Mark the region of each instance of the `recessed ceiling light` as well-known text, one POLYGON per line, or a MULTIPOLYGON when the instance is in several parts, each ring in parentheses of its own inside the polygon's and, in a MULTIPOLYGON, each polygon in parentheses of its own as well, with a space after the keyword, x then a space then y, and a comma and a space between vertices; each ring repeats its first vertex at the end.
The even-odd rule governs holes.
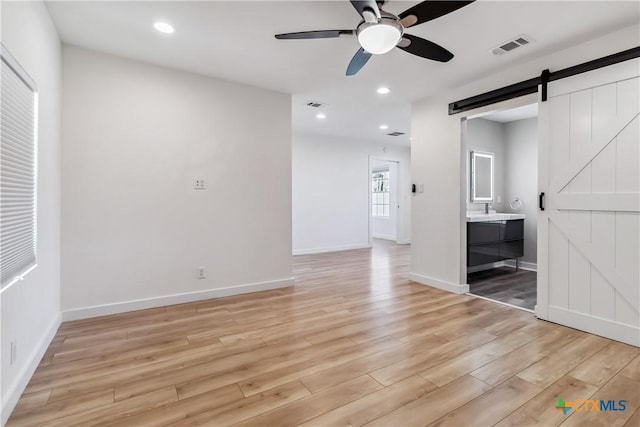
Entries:
POLYGON ((169 24, 162 22, 155 22, 154 24, 154 28, 159 31, 163 33, 170 34, 174 32, 174 27, 169 24))
POLYGON ((383 125, 385 124, 381 125, 380 124, 379 129, 384 130, 386 130, 390 127, 387 125, 383 125))
POLYGON ((377 93, 380 94, 386 94, 390 93, 390 89, 387 87, 381 87, 377 89, 377 93))
POLYGON ((316 116, 316 118, 321 119, 325 119, 326 117, 326 115, 322 113, 318 113, 316 116))

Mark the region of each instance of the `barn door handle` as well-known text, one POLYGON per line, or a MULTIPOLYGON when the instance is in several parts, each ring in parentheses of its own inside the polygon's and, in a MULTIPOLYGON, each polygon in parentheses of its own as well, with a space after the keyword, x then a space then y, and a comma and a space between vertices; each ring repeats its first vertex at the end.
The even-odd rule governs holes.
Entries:
POLYGON ((542 191, 539 195, 539 208, 542 212, 543 211, 545 210, 544 203, 544 199, 545 193, 543 192, 542 191))

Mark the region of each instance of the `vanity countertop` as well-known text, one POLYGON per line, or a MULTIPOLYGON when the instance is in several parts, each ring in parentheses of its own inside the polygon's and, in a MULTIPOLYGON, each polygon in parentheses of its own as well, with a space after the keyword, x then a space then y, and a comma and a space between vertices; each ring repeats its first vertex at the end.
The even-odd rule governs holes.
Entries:
POLYGON ((485 214, 481 212, 467 212, 466 221, 469 222, 484 222, 493 221, 514 220, 525 219, 525 214, 507 213, 493 213, 485 214))

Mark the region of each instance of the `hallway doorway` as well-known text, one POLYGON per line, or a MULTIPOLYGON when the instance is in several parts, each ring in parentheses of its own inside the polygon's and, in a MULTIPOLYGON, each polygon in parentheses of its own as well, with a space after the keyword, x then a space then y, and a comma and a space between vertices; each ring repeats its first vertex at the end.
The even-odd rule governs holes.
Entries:
POLYGON ((369 239, 373 244, 372 239, 382 239, 396 242, 398 234, 398 221, 399 217, 398 212, 399 207, 398 196, 399 166, 399 162, 395 161, 376 159, 371 159, 369 173, 371 182, 370 189, 369 218, 369 239))

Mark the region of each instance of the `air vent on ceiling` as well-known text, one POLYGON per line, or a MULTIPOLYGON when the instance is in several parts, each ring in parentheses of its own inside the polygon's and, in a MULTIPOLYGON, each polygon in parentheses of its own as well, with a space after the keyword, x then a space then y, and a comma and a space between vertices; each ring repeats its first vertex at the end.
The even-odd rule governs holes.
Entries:
POLYGON ((309 101, 306 105, 309 107, 315 108, 319 108, 324 106, 327 105, 319 102, 313 101, 309 101))
POLYGON ((402 132, 399 132, 395 131, 397 132, 393 132, 386 134, 389 136, 400 136, 406 134, 402 132))
POLYGON ((531 43, 533 40, 531 37, 523 34, 515 37, 512 39, 503 43, 498 46, 491 49, 490 52, 496 55, 501 55, 509 52, 520 47, 531 43))

